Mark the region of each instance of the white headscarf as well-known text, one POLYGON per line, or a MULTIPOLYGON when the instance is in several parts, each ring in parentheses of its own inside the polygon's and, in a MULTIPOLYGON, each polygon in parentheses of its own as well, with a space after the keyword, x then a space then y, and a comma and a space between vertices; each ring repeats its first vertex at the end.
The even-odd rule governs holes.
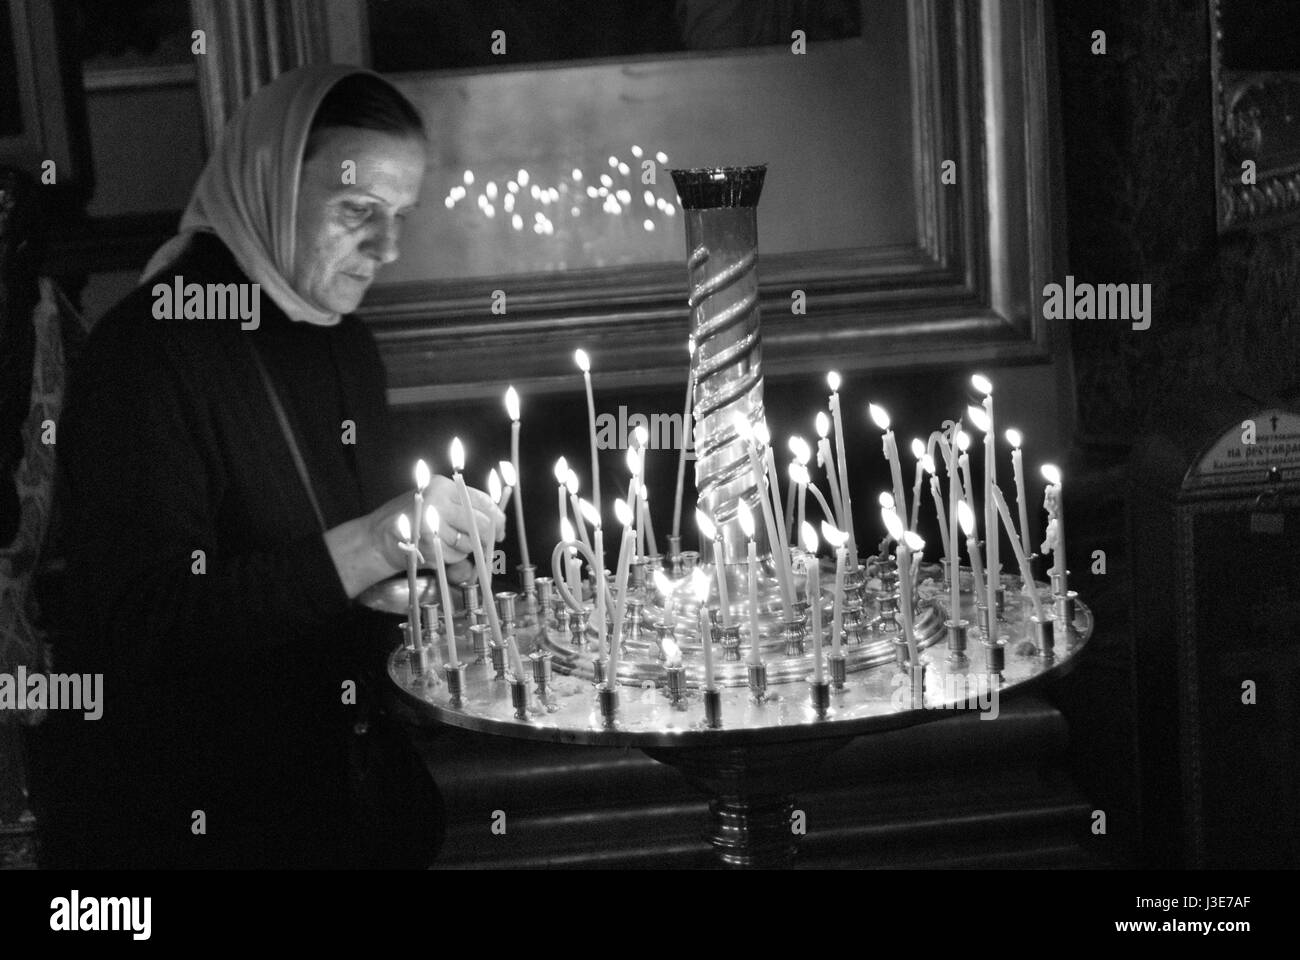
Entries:
POLYGON ((196 232, 214 232, 232 252, 240 267, 292 320, 326 326, 337 324, 341 315, 321 310, 293 290, 296 208, 302 159, 313 119, 323 98, 336 83, 351 75, 371 72, 350 66, 317 63, 285 73, 247 100, 227 124, 221 143, 208 160, 180 222, 179 233, 155 252, 144 271, 143 282, 179 258, 196 232))

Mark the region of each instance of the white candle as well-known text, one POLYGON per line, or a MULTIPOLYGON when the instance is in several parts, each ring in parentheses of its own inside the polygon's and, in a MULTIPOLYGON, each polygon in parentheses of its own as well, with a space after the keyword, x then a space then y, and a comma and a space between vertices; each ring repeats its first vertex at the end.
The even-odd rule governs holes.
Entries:
POLYGON ((609 668, 607 674, 607 682, 612 685, 617 683, 617 673, 622 633, 622 625, 626 610, 627 588, 634 532, 631 509, 624 501, 615 501, 615 511, 624 529, 621 541, 615 583, 617 594, 613 636, 610 646, 609 668))
POLYGON ((933 472, 929 479, 929 484, 936 515, 937 523, 940 532, 943 551, 943 558, 951 562, 952 556, 948 530, 942 500, 942 496, 937 476, 933 472))
POLYGON ((855 535, 848 476, 846 449, 838 391, 840 378, 837 372, 831 371, 827 376, 828 385, 832 391, 829 398, 834 425, 837 451, 839 462, 839 477, 842 507, 843 511, 842 524, 849 537, 848 545, 850 558, 854 567, 858 565, 858 554, 855 535))
POLYGON ((554 473, 557 483, 557 500, 559 521, 562 525, 567 520, 567 510, 565 501, 567 477, 569 472, 569 468, 565 457, 560 457, 555 464, 554 473))
MULTIPOLYGON (((692 409, 694 378, 693 361, 689 371, 683 412, 676 486, 672 533, 674 539, 679 539, 684 488, 685 469, 688 447, 688 433, 692 428, 692 409)), ((688 338, 688 353, 692 360, 695 349, 695 341, 693 335, 688 338)))
POLYGON ((514 387, 510 386, 506 392, 505 403, 508 414, 512 422, 511 443, 511 463, 514 473, 515 503, 516 520, 522 563, 525 567, 530 565, 530 560, 525 525, 521 484, 521 475, 519 455, 520 425, 520 403, 518 395, 514 387))
POLYGON ((1041 605, 1029 566, 1027 557, 1020 543, 1005 500, 999 487, 994 483, 993 490, 993 495, 1002 520, 1005 526, 1020 568, 1026 591, 1029 595, 1034 608, 1035 616, 1041 620, 1043 616, 1041 605))
POLYGON ((818 412, 815 419, 815 428, 818 435, 818 463, 825 469, 829 486, 831 490, 831 499, 834 506, 834 517, 827 519, 837 526, 843 526, 843 511, 840 499, 840 489, 834 461, 828 439, 830 420, 824 412, 818 412))
POLYGON ((760 646, 761 640, 758 613, 758 563, 755 540, 755 525, 750 507, 741 500, 738 508, 740 525, 747 539, 747 550, 748 572, 747 578, 750 634, 750 647, 749 662, 754 665, 761 663, 760 646))
POLYGON ((958 510, 960 479, 957 469, 956 458, 956 443, 945 446, 949 484, 949 501, 948 524, 952 561, 950 592, 950 618, 954 623, 961 618, 960 595, 960 545, 958 537, 959 514, 958 510))
POLYGON ((975 526, 974 513, 965 499, 958 502, 958 511, 959 521, 967 537, 966 543, 972 566, 973 582, 972 593, 977 599, 985 588, 985 579, 975 533, 975 526))
POLYGON ((806 591, 811 617, 811 626, 814 642, 814 652, 815 682, 819 684, 824 682, 824 659, 821 618, 820 565, 817 555, 818 539, 812 525, 805 522, 800 527, 802 544, 807 555, 806 578, 807 587, 806 591))
POLYGON ((706 541, 712 541, 714 565, 718 589, 720 618, 724 629, 729 629, 732 624, 727 583, 723 540, 716 526, 702 509, 697 508, 696 513, 700 536, 706 541))
MULTIPOLYGON (((413 538, 413 544, 417 551, 421 533, 419 526, 424 516, 424 501, 423 494, 431 479, 430 470, 424 459, 419 459, 415 467, 416 491, 414 497, 414 509, 412 515, 412 520, 416 526, 413 538)), ((410 582, 414 591, 411 597, 411 619, 417 643, 422 642, 422 629, 419 605, 418 577, 410 582)), ((416 553, 411 553, 411 560, 417 560, 416 553)))
MULTIPOLYGON (((579 479, 575 471, 570 468, 566 482, 566 488, 568 492, 577 531, 580 539, 590 552, 593 548, 592 542, 588 534, 586 525, 579 504, 578 492, 579 488, 579 479)), ((603 562, 603 557, 599 557, 598 563, 603 562)))
POLYGON ((833 597, 832 645, 834 655, 838 657, 841 652, 841 629, 843 613, 845 568, 847 561, 847 534, 833 527, 828 523, 822 522, 822 535, 836 551, 836 565, 835 585, 833 597))
POLYGON ((916 462, 911 505, 910 520, 907 529, 916 530, 918 522, 921 487, 924 472, 923 459, 926 455, 925 444, 918 438, 913 438, 910 446, 916 462))
MULTIPOLYGON (((575 362, 583 373, 589 417, 589 430, 593 495, 592 501, 598 512, 602 510, 597 445, 596 420, 594 405, 594 397, 590 372, 590 362, 585 350, 577 349, 574 354, 575 362)), ((603 556, 597 556, 597 562, 603 567, 604 560, 603 556)))
POLYGON ((1020 528, 1020 537, 1023 551, 1027 556, 1033 553, 1031 536, 1028 524, 1027 502, 1023 472, 1023 453, 1021 449, 1022 437, 1018 430, 1008 429, 1004 435, 1012 447, 1012 456, 1013 474, 1016 490, 1020 528))
POLYGON ((897 447, 892 429, 890 429, 891 419, 883 407, 873 403, 869 405, 869 414, 879 429, 883 431, 882 443, 883 453, 889 464, 891 473, 893 494, 896 512, 901 523, 906 525, 906 502, 897 447))
POLYGON ((707 601, 710 590, 709 578, 698 566, 692 573, 692 585, 694 594, 698 602, 699 633, 703 650, 704 664, 704 689, 711 691, 715 689, 711 632, 707 609, 707 601))
POLYGON ((780 500, 779 485, 769 433, 765 424, 761 422, 755 429, 756 440, 763 445, 763 457, 768 483, 768 491, 774 516, 774 525, 778 539, 773 551, 779 552, 780 564, 787 578, 792 601, 794 595, 793 586, 792 559, 780 500))
POLYGON ((734 423, 737 431, 747 444, 751 470, 755 485, 769 542, 773 549, 773 557, 784 614, 786 620, 793 619, 793 606, 792 587, 788 574, 788 567, 780 562, 780 538, 775 529, 775 523, 770 502, 765 489, 764 473, 754 440, 752 426, 745 414, 737 414, 734 423))
POLYGON ((996 436, 991 381, 979 374, 974 374, 970 380, 975 389, 984 394, 983 409, 985 421, 982 426, 985 432, 985 505, 986 566, 988 581, 988 594, 987 605, 990 611, 990 620, 995 616, 996 604, 996 591, 1000 581, 999 540, 998 525, 991 490, 996 478, 996 436))
POLYGON ((1058 578, 1062 591, 1068 590, 1063 519, 1062 477, 1058 468, 1050 464, 1045 464, 1039 469, 1049 485, 1045 491, 1044 506, 1054 524, 1053 530, 1054 536, 1050 537, 1053 554, 1053 572, 1058 578))
POLYGON ((445 560, 440 535, 440 514, 432 504, 426 508, 426 522, 431 531, 434 547, 435 566, 437 575, 444 618, 444 630, 447 636, 449 659, 449 665, 454 668, 459 666, 455 635, 453 608, 446 575, 445 560))
MULTIPOLYGON (((596 623, 597 650, 605 649, 606 629, 606 615, 605 592, 601 587, 603 571, 593 570, 593 584, 594 612, 596 623)), ((595 545, 593 552, 595 558, 603 557, 603 532, 600 518, 592 504, 585 500, 579 500, 579 508, 593 528, 595 545)))
POLYGON ((422 642, 418 601, 417 580, 417 544, 412 541, 412 533, 409 519, 406 514, 400 514, 397 521, 400 538, 404 541, 403 548, 407 555, 408 593, 409 597, 408 612, 408 628, 412 645, 418 648, 422 642))

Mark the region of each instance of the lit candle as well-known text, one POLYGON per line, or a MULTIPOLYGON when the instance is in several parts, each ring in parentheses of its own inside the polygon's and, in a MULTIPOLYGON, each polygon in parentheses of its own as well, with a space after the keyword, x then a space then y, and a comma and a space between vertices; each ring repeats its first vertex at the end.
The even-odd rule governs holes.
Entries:
POLYGON ((412 644, 417 648, 422 642, 417 584, 417 545, 412 539, 412 532, 409 519, 406 514, 400 514, 397 521, 398 530, 402 541, 402 548, 407 555, 407 568, 409 601, 408 612, 408 627, 412 644))
POLYGON ((956 433, 956 442, 959 453, 958 462, 963 481, 963 488, 961 496, 974 505, 973 486, 971 476, 968 451, 970 442, 968 434, 960 430, 956 433))
POLYGON ((703 650, 704 664, 704 689, 711 691, 715 688, 712 649, 712 639, 707 608, 707 602, 711 587, 707 575, 698 567, 692 572, 692 589, 698 604, 699 633, 703 650))
POLYGON ((487 484, 487 490, 489 497, 499 509, 504 509, 506 496, 498 469, 493 467, 489 473, 487 484))
POLYGON ((960 524, 967 537, 967 547, 972 566, 973 578, 973 586, 972 593, 977 599, 985 587, 985 579, 975 534, 975 515, 968 502, 964 499, 958 502, 958 515, 960 524))
POLYGON ((948 526, 952 561, 950 611, 950 618, 954 623, 961 619, 960 594, 960 545, 958 537, 959 516, 958 505, 960 499, 959 490, 961 483, 956 461, 957 448, 954 440, 954 444, 945 444, 944 448, 947 461, 947 470, 949 482, 949 497, 948 526))
POLYGON ((704 511, 698 507, 696 511, 697 523, 701 537, 705 540, 712 541, 715 573, 718 587, 720 618, 724 629, 729 629, 732 625, 724 557, 724 547, 720 531, 704 511))
POLYGON ((817 534, 811 524, 804 522, 800 526, 802 545, 807 555, 806 574, 806 590, 811 616, 811 625, 814 641, 814 652, 815 682, 819 684, 824 682, 824 661, 821 618, 820 564, 817 556, 818 544, 817 534))
POLYGON ((995 506, 992 500, 991 489, 996 480, 996 438, 991 381, 979 373, 971 376, 972 387, 984 395, 983 405, 985 441, 985 512, 986 566, 988 581, 988 604, 990 620, 995 616, 996 604, 996 590, 1000 582, 999 537, 995 506))
POLYGON ((922 459, 926 454, 925 444, 918 438, 913 438, 910 445, 911 451, 916 461, 910 519, 907 529, 916 530, 918 522, 921 487, 924 471, 922 459))
POLYGON ((734 425, 737 432, 747 445, 752 474, 764 521, 769 543, 773 549, 773 558, 785 619, 793 619, 793 592, 787 566, 781 562, 780 538, 776 530, 770 499, 767 494, 763 470, 756 446, 752 425, 745 414, 740 413, 735 416, 734 425))
POLYGON ((520 403, 518 395, 514 387, 510 385, 505 396, 505 403, 508 414, 512 422, 511 447, 511 463, 515 480, 508 485, 515 487, 515 510, 522 564, 526 566, 530 565, 528 545, 525 527, 522 492, 520 485, 520 465, 519 452, 520 430, 520 403))
POLYGON ((1057 576, 1062 592, 1067 589, 1067 575, 1063 520, 1062 477, 1058 468, 1051 464, 1045 464, 1040 468, 1043 477, 1049 482, 1045 491, 1044 508, 1049 514, 1049 529, 1043 545, 1045 551, 1050 544, 1053 554, 1053 573, 1057 576))
MULTIPOLYGON (((595 612, 597 644, 597 650, 605 649, 606 630, 605 632, 606 618, 605 591, 601 587, 603 571, 593 569, 593 593, 595 612)), ((587 521, 592 524, 595 545, 593 555, 598 558, 603 556, 603 532, 600 516, 592 504, 580 498, 579 507, 587 521)))
POLYGON ((839 482, 828 438, 830 423, 829 419, 824 412, 818 412, 815 418, 815 429, 818 435, 818 464, 826 470, 828 484, 831 491, 831 499, 834 506, 834 518, 832 522, 837 526, 843 524, 843 512, 840 496, 839 482))
POLYGON ((940 533, 944 559, 951 561, 952 557, 948 528, 944 511, 941 491, 933 459, 927 454, 925 461, 925 469, 930 473, 929 485, 935 509, 937 523, 940 533))
POLYGON ((812 455, 809 445, 801 436, 791 436, 788 442, 790 449, 797 463, 804 468, 803 473, 804 481, 798 485, 798 528, 801 532, 805 519, 805 503, 808 484, 810 477, 807 467, 812 455))
POLYGON ((895 558, 899 582, 899 593, 904 635, 907 644, 910 664, 914 666, 918 663, 917 648, 913 626, 912 609, 912 553, 921 549, 925 543, 912 531, 905 530, 896 510, 882 503, 881 518, 890 536, 897 543, 895 558))
POLYGON ((648 488, 643 481, 639 486, 642 514, 642 518, 645 522, 646 536, 646 543, 648 550, 648 556, 653 559, 658 557, 659 553, 651 516, 648 488))
MULTIPOLYGON (((416 525, 413 537, 413 544, 418 552, 418 543, 422 534, 418 527, 424 516, 424 492, 431 479, 431 472, 425 460, 419 458, 414 470, 416 486, 414 497, 414 509, 412 515, 412 520, 416 525)), ((411 618, 416 637, 422 637, 419 607, 418 580, 412 582, 412 589, 416 591, 410 598, 412 614, 411 618)))
POLYGON ((755 540, 755 527, 752 511, 742 500, 737 508, 740 525, 747 539, 749 621, 750 629, 750 646, 749 663, 756 665, 761 662, 760 647, 761 638, 758 616, 758 563, 755 540))
POLYGON ((434 555, 442 608, 444 616, 444 631, 447 637, 449 664, 452 668, 459 666, 456 644, 454 623, 453 606, 447 580, 444 555, 440 535, 440 516, 435 506, 431 504, 425 510, 426 523, 431 532, 434 546, 434 555))
POLYGON ((793 600, 793 576, 791 567, 792 559, 781 505, 779 482, 774 460, 770 434, 765 422, 761 422, 754 427, 755 438, 762 447, 762 452, 768 483, 768 490, 774 515, 774 524, 778 539, 775 549, 780 551, 781 564, 785 569, 793 600))
MULTIPOLYGON (((693 361, 689 371, 683 412, 673 520, 672 536, 676 542, 680 536, 680 529, 684 487, 685 469, 688 447, 688 433, 692 428, 692 407, 694 378, 693 361)), ((695 351, 695 341, 693 335, 688 338, 688 354, 692 358, 695 351)))
MULTIPOLYGON (((591 540, 587 532, 587 528, 580 509, 578 493, 579 489, 579 479, 576 471, 569 469, 566 481, 566 488, 568 492, 577 531, 580 539, 589 550, 593 549, 591 540)), ((598 558, 598 562, 603 562, 603 558, 598 558)))
POLYGON ((833 597, 832 644, 833 655, 838 657, 841 652, 841 630, 843 614, 845 568, 847 561, 847 550, 845 546, 848 538, 846 533, 823 521, 822 526, 822 537, 835 549, 836 565, 835 585, 833 597))
POLYGON ((567 520, 567 510, 565 502, 566 486, 569 469, 565 457, 561 457, 555 462, 554 473, 557 483, 557 499, 559 519, 562 525, 567 520))
POLYGON ((890 417, 883 407, 873 403, 869 405, 869 414, 878 427, 883 431, 882 445, 884 454, 890 466, 895 506, 901 524, 906 524, 906 502, 897 448, 893 432, 890 428, 890 417))
POLYGON ((517 474, 513 464, 509 461, 502 460, 498 464, 498 470, 504 485, 504 490, 497 506, 504 511, 509 502, 516 487, 517 479, 517 474))
POLYGON ((617 594, 612 641, 610 645, 609 667, 606 677, 610 684, 616 684, 622 633, 622 626, 626 610, 627 586, 633 541, 635 534, 633 523, 633 511, 626 502, 615 500, 615 512, 624 529, 620 545, 615 584, 617 594))
POLYGON ((832 371, 827 374, 827 381, 831 391, 829 399, 834 425, 839 468, 839 481, 843 514, 842 519, 843 529, 848 533, 849 556, 855 569, 858 563, 858 555, 855 536, 848 477, 848 469, 842 417, 838 392, 841 378, 837 372, 832 371))
MULTIPOLYGON (((564 572, 571 596, 576 600, 580 611, 582 595, 579 572, 581 564, 577 557, 577 549, 572 547, 569 550, 569 555, 565 560, 564 572)), ((577 537, 571 522, 566 516, 561 522, 561 543, 577 543, 577 537)))
POLYGON ((628 489, 627 502, 634 510, 634 526, 636 533, 634 544, 635 556, 644 556, 644 521, 641 515, 640 504, 640 480, 643 461, 642 456, 635 446, 629 446, 626 452, 626 463, 631 476, 628 489))
POLYGON ((503 638, 492 587, 490 573, 484 558, 484 550, 474 518, 474 510, 462 474, 465 462, 464 447, 456 436, 451 443, 450 458, 453 469, 453 476, 461 502, 469 516, 469 537, 474 556, 485 608, 494 640, 498 644, 506 643, 516 679, 524 679, 523 665, 513 635, 503 638))
POLYGON ((1020 568, 1026 591, 1030 596, 1034 609, 1035 616, 1042 620, 1043 612, 1026 554, 1022 547, 1018 537, 1006 503, 1000 488, 994 483, 992 490, 995 501, 1003 523, 1005 526, 1020 568))
POLYGON ((821 509, 825 520, 833 524, 835 518, 834 513, 817 486, 811 479, 806 466, 799 463, 791 463, 788 469, 789 475, 793 483, 799 485, 801 490, 811 490, 821 509))
POLYGON ((1032 540, 1028 524, 1027 502, 1023 472, 1023 451, 1021 450, 1022 436, 1018 430, 1012 428, 1005 431, 1005 436, 1012 449, 1012 457, 1013 473, 1017 496, 1021 543, 1023 551, 1028 557, 1032 552, 1032 540))
MULTIPOLYGON (((592 501, 598 512, 602 509, 600 487, 595 410, 589 358, 584 350, 578 349, 574 353, 575 362, 583 374, 586 392, 589 420, 589 427, 593 492, 592 501)), ((604 561, 603 556, 597 556, 598 564, 603 565, 604 561)))

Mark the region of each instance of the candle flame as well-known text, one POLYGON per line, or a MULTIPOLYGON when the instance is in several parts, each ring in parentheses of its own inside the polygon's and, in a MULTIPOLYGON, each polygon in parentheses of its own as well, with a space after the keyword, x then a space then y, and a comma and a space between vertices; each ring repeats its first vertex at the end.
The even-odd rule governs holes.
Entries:
POLYGON ((567 516, 560 521, 561 539, 564 542, 572 542, 576 540, 575 528, 567 516))
POLYGON ((404 513, 398 516, 397 521, 397 527, 401 540, 408 542, 411 540, 411 528, 410 521, 407 515, 404 513))
POLYGON ((626 453, 626 461, 627 467, 631 475, 635 477, 640 473, 642 466, 642 459, 637 449, 630 446, 626 453))
POLYGON ((667 666, 676 667, 680 666, 682 658, 680 648, 670 636, 666 636, 663 641, 662 646, 665 658, 665 662, 667 666))
POLYGON ((792 482, 800 486, 807 485, 810 481, 810 473, 805 465, 797 461, 792 461, 788 468, 788 474, 792 482))
POLYGON ((754 428, 747 415, 743 413, 736 413, 733 418, 733 427, 740 438, 747 442, 753 439, 754 433, 754 428))
POLYGON ((801 526, 800 533, 800 539, 804 549, 808 554, 816 555, 819 545, 819 541, 815 529, 811 523, 804 521, 801 526))
POLYGON ((897 541, 902 541, 905 532, 903 524, 894 508, 890 507, 882 507, 881 512, 882 520, 890 537, 897 541))
POLYGON ((707 602, 711 588, 711 582, 709 577, 705 574, 701 568, 697 567, 692 574, 692 590, 699 603, 703 604, 707 602))
POLYGON ((463 470, 465 465, 465 454, 464 447, 459 437, 454 437, 450 447, 450 459, 454 471, 458 472, 463 470))
POLYGON ((624 500, 620 498, 615 500, 615 514, 620 523, 625 527, 629 527, 633 524, 634 514, 628 503, 624 500))
POLYGON ((815 419, 815 429, 820 439, 827 439, 829 431, 829 418, 825 412, 817 412, 815 419))
POLYGON ((930 454, 926 453, 919 459, 924 472, 930 474, 937 474, 936 467, 934 458, 930 454))
POLYGON ((770 443, 771 437, 765 420, 761 420, 753 426, 753 435, 760 445, 767 447, 770 443))
POLYGON ((918 438, 914 437, 911 441, 910 448, 914 457, 919 460, 926 455, 926 445, 918 438))
POLYGON ((912 553, 918 553, 924 549, 925 541, 914 531, 909 530, 904 533, 903 541, 912 553))
POLYGON ((752 512, 747 503, 742 499, 738 505, 738 516, 740 525, 746 537, 752 540, 755 534, 755 525, 752 512))
POLYGON ((1060 470, 1054 464, 1046 463, 1040 467, 1041 474, 1050 484, 1057 485, 1061 485, 1062 476, 1060 470))
POLYGON ((832 393, 837 393, 841 384, 841 378, 838 372, 834 371, 829 371, 826 376, 827 383, 832 393))
POLYGON ((1008 428, 1004 434, 1007 441, 1014 449, 1019 449, 1022 442, 1022 436, 1020 432, 1014 428, 1008 428))
POLYGON ((488 480, 488 493, 490 498, 495 502, 500 500, 502 493, 502 485, 499 473, 496 468, 492 468, 489 473, 488 480))
POLYGON ((806 465, 811 458, 811 449, 806 441, 801 436, 793 435, 788 439, 788 446, 791 452, 799 463, 806 465))
POLYGON ((634 435, 637 445, 642 449, 647 449, 649 442, 649 431, 644 425, 639 425, 635 428, 634 435))
POLYGON ((601 519, 600 514, 592 504, 585 499, 579 499, 578 504, 580 512, 589 525, 598 529, 601 527, 601 519))
POLYGON ((565 481, 565 485, 568 491, 572 495, 576 495, 580 488, 579 478, 577 474, 573 469, 569 469, 565 481))
POLYGON ((575 351, 574 355, 575 363, 584 374, 589 373, 590 369, 590 361, 588 355, 585 350, 580 348, 575 351))
POLYGON ((848 542, 848 534, 836 528, 827 521, 822 521, 822 536, 832 548, 837 549, 841 548, 848 542))
POLYGON ((959 430, 956 435, 956 441, 959 451, 963 453, 967 451, 970 445, 970 437, 965 431, 959 430))
POLYGON ((520 405, 519 396, 514 386, 509 386, 505 394, 505 406, 510 420, 516 422, 520 420, 520 405))
POLYGON ((991 394, 993 390, 993 386, 990 380, 981 374, 977 373, 972 375, 971 380, 972 386, 979 392, 987 396, 991 394))
POLYGON ((556 461, 554 468, 554 474, 557 484, 561 485, 565 484, 569 470, 566 458, 562 456, 556 461))
POLYGON ((417 489, 422 493, 428 485, 430 481, 430 470, 425 460, 420 459, 415 466, 414 472, 417 489))
POLYGON ((662 569, 655 569, 653 578, 655 585, 661 596, 666 598, 672 594, 675 588, 674 583, 662 569))
POLYGON ((883 490, 878 497, 879 505, 883 508, 893 510, 895 507, 895 500, 892 493, 883 490))
POLYGON ((699 530, 704 539, 709 540, 713 540, 716 535, 716 526, 706 513, 698 507, 696 511, 697 525, 699 530))
POLYGON ((517 486, 518 477, 513 465, 510 461, 506 460, 499 461, 498 468, 506 487, 513 487, 517 486))
POLYGON ((425 514, 425 524, 436 537, 440 529, 440 516, 439 512, 435 506, 431 504, 426 507, 425 514))
POLYGON ((890 427, 891 420, 885 408, 873 403, 869 405, 869 412, 871 417, 878 427, 883 431, 887 431, 890 427))
POLYGON ((984 433, 988 432, 990 428, 990 422, 986 412, 982 407, 975 405, 969 405, 967 409, 967 415, 977 429, 984 433))
POLYGON ((972 536, 974 531, 974 514, 972 509, 964 498, 959 500, 957 506, 959 523, 963 531, 967 537, 972 536))

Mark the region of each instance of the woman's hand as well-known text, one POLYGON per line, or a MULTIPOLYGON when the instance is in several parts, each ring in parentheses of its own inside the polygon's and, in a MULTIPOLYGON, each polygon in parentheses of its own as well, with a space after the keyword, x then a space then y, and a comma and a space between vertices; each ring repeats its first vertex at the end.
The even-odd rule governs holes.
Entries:
MULTIPOLYGON (((414 509, 414 491, 398 496, 371 513, 326 531, 325 538, 347 596, 355 597, 372 584, 407 567, 406 551, 402 550, 397 518, 405 513, 409 520, 414 509)), ((424 505, 436 507, 440 520, 438 533, 450 579, 459 582, 469 577, 471 568, 467 561, 474 553, 469 533, 477 528, 487 563, 494 545, 504 538, 506 517, 485 492, 467 487, 470 502, 467 509, 453 480, 435 475, 424 492, 424 505)), ((434 564, 433 534, 421 517, 419 549, 428 567, 434 564)))

